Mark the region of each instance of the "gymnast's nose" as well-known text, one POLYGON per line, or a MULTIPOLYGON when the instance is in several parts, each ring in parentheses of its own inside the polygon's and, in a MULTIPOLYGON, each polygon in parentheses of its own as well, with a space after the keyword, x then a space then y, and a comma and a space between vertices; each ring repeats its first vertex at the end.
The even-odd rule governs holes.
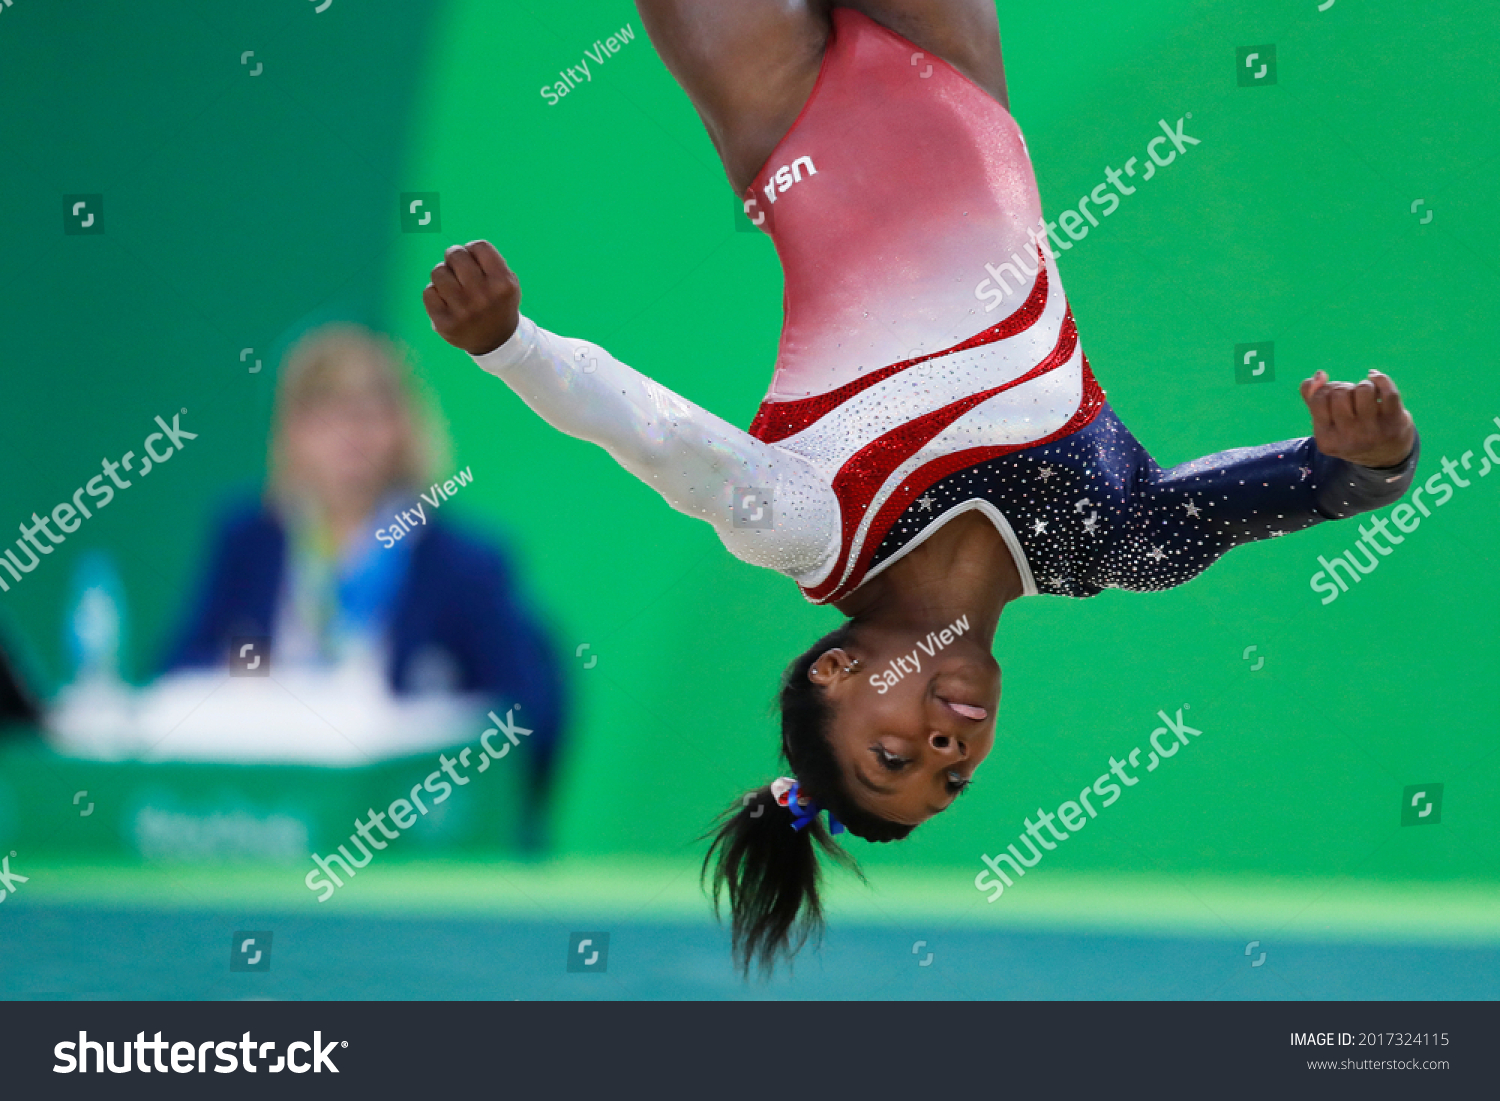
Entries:
POLYGON ((964 760, 968 757, 967 746, 963 741, 952 736, 938 731, 934 731, 929 734, 929 744, 933 750, 943 758, 951 760, 964 760))

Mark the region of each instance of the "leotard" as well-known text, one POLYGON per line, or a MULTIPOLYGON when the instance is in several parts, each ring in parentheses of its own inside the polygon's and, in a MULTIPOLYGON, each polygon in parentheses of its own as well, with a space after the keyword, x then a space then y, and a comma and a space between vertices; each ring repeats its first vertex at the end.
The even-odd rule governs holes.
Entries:
POLYGON ((476 360, 563 432, 598 443, 680 511, 711 521, 732 554, 790 575, 814 603, 840 601, 959 515, 977 508, 995 525, 1013 554, 1026 594, 1090 596, 1112 587, 1144 591, 1181 585, 1233 546, 1384 506, 1402 496, 1415 474, 1416 451, 1399 467, 1376 471, 1321 454, 1311 437, 1228 451, 1164 471, 1116 418, 1089 367, 1057 269, 1024 139, 1007 110, 962 74, 859 13, 835 7, 833 33, 810 101, 745 194, 745 211, 776 243, 785 275, 785 316, 774 380, 747 434, 626 367, 597 346, 548 333, 526 318, 506 345, 476 360))

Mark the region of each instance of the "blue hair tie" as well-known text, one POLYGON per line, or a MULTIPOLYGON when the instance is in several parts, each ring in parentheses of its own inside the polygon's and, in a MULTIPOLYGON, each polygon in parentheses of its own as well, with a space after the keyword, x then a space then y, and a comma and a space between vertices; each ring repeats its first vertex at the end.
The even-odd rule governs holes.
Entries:
MULTIPOLYGON (((804 808, 799 801, 800 785, 794 781, 787 793, 787 806, 793 815, 792 828, 799 832, 815 821, 822 808, 810 799, 804 808)), ((828 817, 830 833, 835 835, 845 831, 845 827, 836 819, 830 811, 828 817)))

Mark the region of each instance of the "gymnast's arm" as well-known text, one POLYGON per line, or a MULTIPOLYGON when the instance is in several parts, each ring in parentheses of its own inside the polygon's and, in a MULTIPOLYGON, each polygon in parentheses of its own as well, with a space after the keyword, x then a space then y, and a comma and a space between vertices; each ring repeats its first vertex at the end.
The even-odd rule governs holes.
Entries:
POLYGON ((744 193, 759 169, 787 134, 816 84, 831 29, 831 9, 836 6, 854 8, 954 66, 1008 108, 996 9, 993 0, 791 0, 736 0, 711 4, 697 0, 635 0, 644 25, 658 54, 693 102, 737 192, 744 193))
POLYGON ((659 492, 675 510, 711 522, 728 549, 742 560, 790 574, 800 581, 823 570, 836 553, 839 536, 837 500, 828 481, 803 458, 750 436, 622 363, 596 345, 550 333, 519 314, 519 283, 491 245, 478 242, 450 249, 424 295, 436 331, 471 354, 483 369, 501 379, 543 419, 566 434, 598 444, 629 472, 659 492), (736 502, 736 489, 768 499, 736 502))
POLYGON ((480 366, 506 383, 543 419, 566 434, 598 444, 629 472, 657 491, 676 511, 710 521, 729 550, 746 561, 799 576, 813 573, 836 550, 838 506, 828 483, 802 457, 760 441, 620 362, 597 345, 548 333, 523 316, 513 336, 497 350, 475 357, 480 366), (743 501, 738 525, 735 512, 737 490, 769 499, 743 501))

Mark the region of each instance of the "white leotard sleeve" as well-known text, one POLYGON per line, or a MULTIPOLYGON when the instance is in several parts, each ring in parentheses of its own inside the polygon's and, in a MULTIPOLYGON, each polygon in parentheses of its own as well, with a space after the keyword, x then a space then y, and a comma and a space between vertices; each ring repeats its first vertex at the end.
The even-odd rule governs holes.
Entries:
POLYGON ((560 432, 601 445, 622 467, 654 489, 677 511, 710 522, 729 551, 745 562, 784 572, 807 586, 818 583, 830 568, 839 548, 839 506, 829 482, 802 457, 756 439, 623 364, 596 345, 552 334, 523 317, 515 334, 501 347, 474 359, 486 371, 501 379, 533 410, 560 432))

